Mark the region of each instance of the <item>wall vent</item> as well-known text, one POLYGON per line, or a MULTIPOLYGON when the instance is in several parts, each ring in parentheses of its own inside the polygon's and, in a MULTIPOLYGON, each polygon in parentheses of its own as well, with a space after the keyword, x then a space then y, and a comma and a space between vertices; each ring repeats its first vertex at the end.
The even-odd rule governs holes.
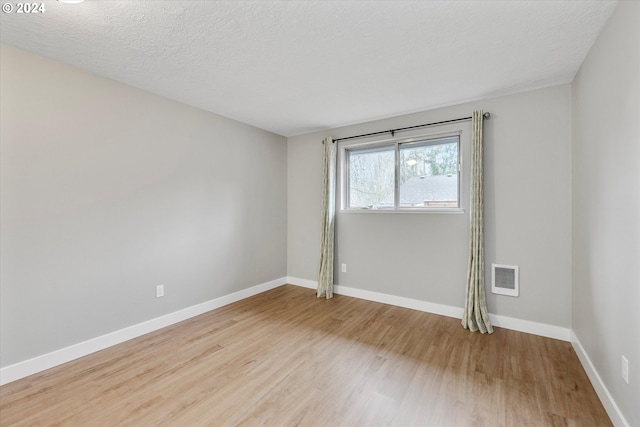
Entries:
POLYGON ((518 267, 505 265, 492 264, 492 284, 491 289, 492 293, 496 294, 512 296, 519 296, 519 280, 518 267))

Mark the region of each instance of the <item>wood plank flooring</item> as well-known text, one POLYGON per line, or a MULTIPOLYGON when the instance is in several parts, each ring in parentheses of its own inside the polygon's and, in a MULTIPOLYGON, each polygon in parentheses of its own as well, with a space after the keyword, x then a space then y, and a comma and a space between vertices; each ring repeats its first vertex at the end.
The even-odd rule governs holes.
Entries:
POLYGON ((463 330, 460 320, 338 295, 331 300, 316 299, 313 290, 286 285, 18 381, 0 387, 0 426, 15 426, 435 426, 608 426, 612 424, 569 343, 498 328, 489 336, 463 330))

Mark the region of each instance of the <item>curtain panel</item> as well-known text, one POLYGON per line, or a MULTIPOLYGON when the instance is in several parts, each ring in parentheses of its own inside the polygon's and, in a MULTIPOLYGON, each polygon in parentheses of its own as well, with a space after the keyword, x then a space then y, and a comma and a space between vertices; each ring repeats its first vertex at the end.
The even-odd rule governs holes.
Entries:
POLYGON ((484 221, 483 212, 484 208, 483 177, 483 111, 474 111, 472 118, 472 166, 470 212, 470 237, 467 276, 466 298, 462 322, 463 327, 474 332, 478 330, 482 333, 492 333, 493 329, 490 323, 486 302, 484 266, 484 221))
POLYGON ((337 148, 331 137, 326 137, 323 142, 324 148, 322 202, 321 241, 320 261, 317 294, 318 298, 324 297, 328 299, 333 297, 334 248, 335 206, 337 148))

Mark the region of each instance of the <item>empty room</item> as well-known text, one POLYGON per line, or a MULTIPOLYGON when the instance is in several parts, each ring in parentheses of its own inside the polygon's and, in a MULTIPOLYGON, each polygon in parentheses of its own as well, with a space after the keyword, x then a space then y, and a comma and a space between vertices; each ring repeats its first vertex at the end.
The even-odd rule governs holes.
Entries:
POLYGON ((609 426, 640 427, 640 2, 623 0, 223 1, 50 0, 26 3, 9 0, 2 3, 0 71, 0 426, 609 426))

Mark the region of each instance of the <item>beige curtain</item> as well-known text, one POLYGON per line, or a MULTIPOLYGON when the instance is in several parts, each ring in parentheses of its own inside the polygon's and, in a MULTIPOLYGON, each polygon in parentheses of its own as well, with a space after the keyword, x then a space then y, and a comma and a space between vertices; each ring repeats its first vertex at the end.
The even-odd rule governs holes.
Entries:
POLYGON ((470 239, 468 265, 466 299, 462 322, 463 327, 474 332, 478 330, 482 333, 492 333, 493 329, 490 323, 486 303, 486 298, 484 278, 484 233, 483 204, 483 111, 474 111, 472 119, 472 165, 471 188, 470 217, 470 239))
POLYGON ((328 299, 333 297, 334 244, 335 201, 336 170, 337 152, 336 145, 329 136, 323 140, 324 148, 323 177, 322 204, 322 219, 321 242, 321 249, 317 297, 325 297, 328 299))

